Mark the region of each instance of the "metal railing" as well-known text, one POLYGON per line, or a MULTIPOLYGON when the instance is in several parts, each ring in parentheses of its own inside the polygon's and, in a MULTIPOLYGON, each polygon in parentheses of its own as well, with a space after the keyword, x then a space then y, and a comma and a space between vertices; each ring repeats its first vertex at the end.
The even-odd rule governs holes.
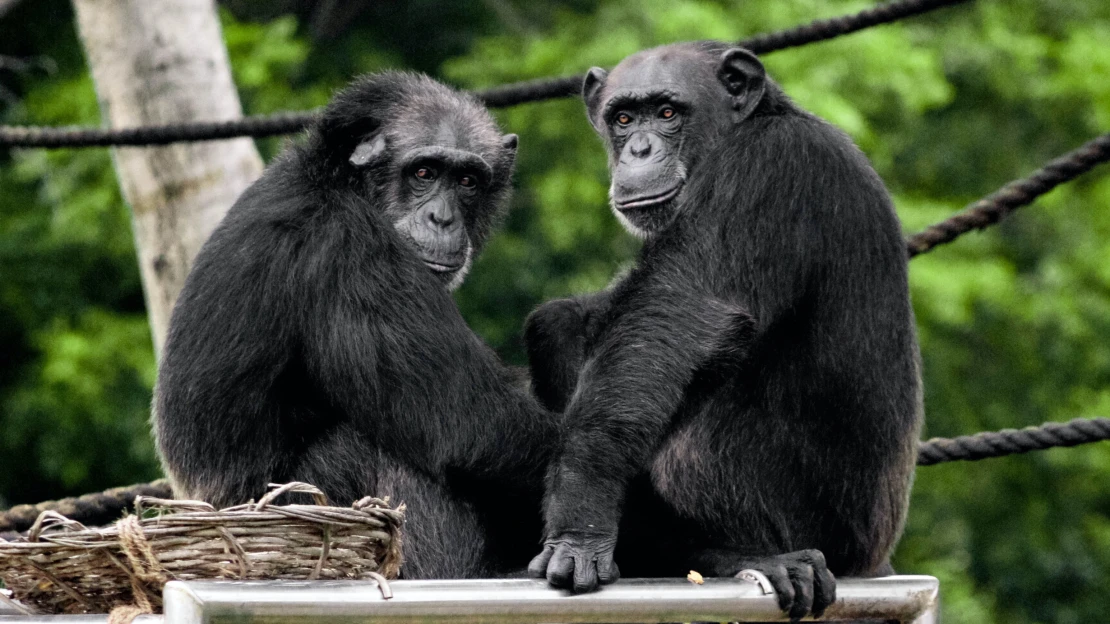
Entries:
MULTIPOLYGON (((537 580, 394 581, 385 592, 372 581, 237 581, 169 582, 164 589, 164 616, 139 616, 134 624, 229 624, 247 622, 254 624, 421 624, 432 621, 445 624, 536 624, 555 622, 571 624, 622 623, 659 624, 670 622, 764 622, 789 621, 779 609, 774 595, 765 594, 756 583, 738 579, 707 579, 700 586, 681 579, 625 579, 591 594, 573 596, 537 580)), ((893 576, 873 579, 843 579, 838 582, 837 599, 819 621, 861 620, 898 621, 907 624, 937 624, 939 582, 930 576, 893 576)), ((107 621, 106 616, 0 616, 3 624, 99 624, 107 621)))
MULTIPOLYGON (((670 622, 769 622, 789 620, 778 608, 774 595, 765 594, 756 583, 737 579, 708 579, 700 586, 681 579, 627 579, 590 594, 574 596, 552 588, 541 580, 395 581, 384 591, 373 582, 337 581, 237 581, 169 582, 164 591, 164 616, 140 616, 134 624, 229 624, 249 621, 253 624, 356 624, 415 624, 433 621, 446 624, 636 623, 655 624, 670 622)), ((838 582, 837 599, 820 621, 868 620, 899 621, 908 624, 937 624, 939 582, 930 576, 893 576, 873 579, 843 579, 838 582)), ((99 624, 107 621, 106 616, 0 616, 0 622, 15 624, 99 624)))

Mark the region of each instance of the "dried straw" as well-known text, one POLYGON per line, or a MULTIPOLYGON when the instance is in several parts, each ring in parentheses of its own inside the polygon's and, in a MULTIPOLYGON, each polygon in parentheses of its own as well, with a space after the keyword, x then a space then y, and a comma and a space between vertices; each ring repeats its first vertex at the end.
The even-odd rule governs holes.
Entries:
POLYGON ((119 606, 146 613, 160 611, 162 586, 169 580, 216 579, 278 579, 299 580, 396 578, 401 562, 401 529, 404 508, 391 509, 385 500, 367 497, 346 508, 325 506, 325 497, 317 488, 301 482, 282 485, 271 484, 272 490, 257 502, 218 510, 203 502, 136 497, 136 515, 128 516, 108 528, 90 529, 53 511, 42 512, 26 537, 13 541, 0 540, 0 576, 19 602, 42 613, 106 613, 119 606), (318 505, 272 505, 276 497, 288 493, 312 494, 318 505))

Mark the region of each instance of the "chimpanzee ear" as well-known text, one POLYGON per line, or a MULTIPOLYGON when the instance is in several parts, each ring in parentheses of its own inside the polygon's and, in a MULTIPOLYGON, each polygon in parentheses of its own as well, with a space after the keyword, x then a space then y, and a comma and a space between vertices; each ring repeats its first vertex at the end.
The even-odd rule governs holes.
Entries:
POLYGON ((582 90, 587 109, 587 114, 590 121, 594 128, 600 131, 604 128, 604 123, 600 120, 599 115, 600 98, 602 89, 606 82, 608 75, 607 71, 598 67, 594 67, 589 70, 584 81, 582 90))
POLYGON ((379 160, 384 154, 387 145, 387 141, 383 133, 379 132, 357 144, 349 158, 349 162, 356 167, 365 167, 379 160))
POLYGON ((507 134, 502 137, 502 145, 506 153, 507 164, 511 167, 515 163, 515 159, 517 154, 518 141, 518 135, 514 134, 507 134))
POLYGON ((718 71, 718 78, 731 97, 735 119, 741 121, 751 115, 764 95, 766 83, 765 69, 759 59, 751 52, 742 48, 731 48, 723 53, 718 71))

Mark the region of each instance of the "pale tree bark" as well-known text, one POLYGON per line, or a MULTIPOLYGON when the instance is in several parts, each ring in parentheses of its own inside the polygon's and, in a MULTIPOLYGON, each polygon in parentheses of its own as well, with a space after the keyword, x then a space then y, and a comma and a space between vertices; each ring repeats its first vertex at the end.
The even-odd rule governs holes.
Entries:
POLYGON ((20 0, 0 0, 0 17, 2 17, 6 14, 18 4, 20 0))
MULTIPOLYGON (((179 122, 229 120, 243 116, 213 0, 74 0, 79 30, 96 86, 102 117, 109 127, 118 128, 179 122)), ((157 354, 161 352, 174 302, 197 252, 241 192, 260 175, 263 165, 251 138, 189 143, 149 148, 114 148, 113 157, 123 194, 132 209, 133 225, 147 307, 157 354)))

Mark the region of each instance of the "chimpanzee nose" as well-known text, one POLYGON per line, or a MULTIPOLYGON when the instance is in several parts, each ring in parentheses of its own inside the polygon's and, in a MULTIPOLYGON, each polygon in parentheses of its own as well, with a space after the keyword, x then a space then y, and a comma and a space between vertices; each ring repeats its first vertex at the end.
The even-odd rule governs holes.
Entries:
POLYGON ((446 228, 455 222, 456 216, 448 202, 440 200, 434 203, 427 212, 428 219, 432 225, 441 228, 446 228))
POLYGON ((631 138, 629 145, 629 150, 634 157, 641 158, 649 156, 652 151, 652 146, 651 142, 646 135, 642 133, 638 133, 631 138))

